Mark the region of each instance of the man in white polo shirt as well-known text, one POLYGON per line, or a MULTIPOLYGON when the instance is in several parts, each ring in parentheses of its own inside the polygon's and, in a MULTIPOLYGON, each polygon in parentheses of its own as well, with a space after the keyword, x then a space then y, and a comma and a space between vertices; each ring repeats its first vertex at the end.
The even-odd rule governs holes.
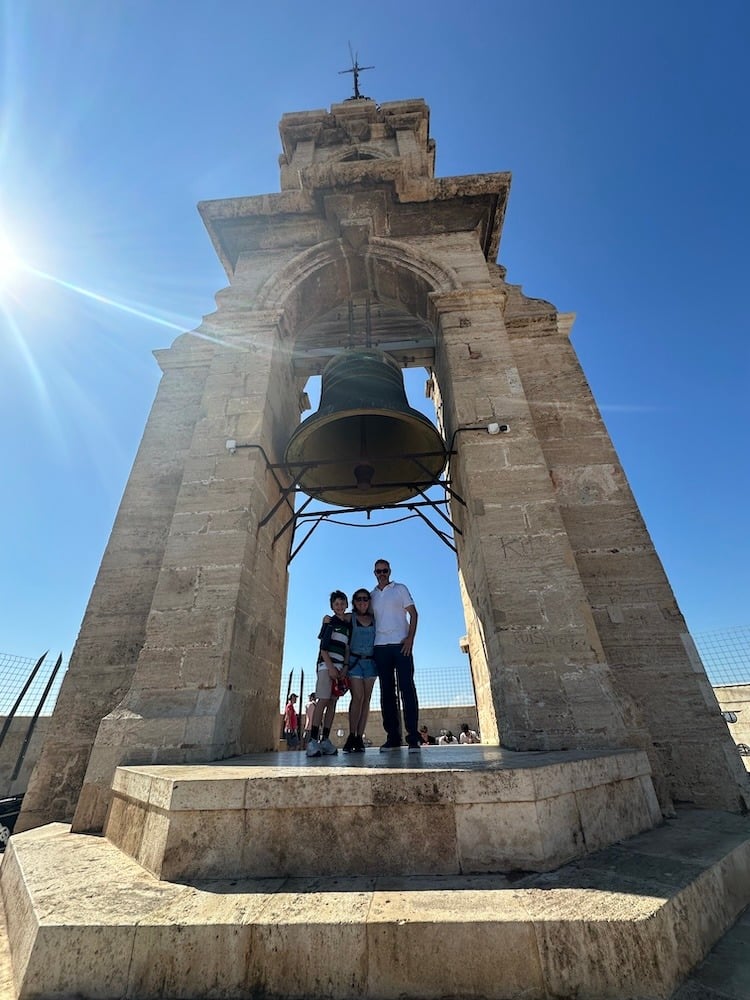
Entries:
POLYGON ((378 584, 371 594, 372 610, 375 620, 376 631, 373 655, 380 683, 382 716, 387 738, 380 751, 399 750, 402 744, 401 725, 396 680, 400 690, 409 752, 419 752, 421 745, 418 726, 418 700, 414 680, 413 644, 417 626, 418 614, 407 586, 390 581, 390 566, 387 560, 380 559, 375 562, 374 570, 378 584))

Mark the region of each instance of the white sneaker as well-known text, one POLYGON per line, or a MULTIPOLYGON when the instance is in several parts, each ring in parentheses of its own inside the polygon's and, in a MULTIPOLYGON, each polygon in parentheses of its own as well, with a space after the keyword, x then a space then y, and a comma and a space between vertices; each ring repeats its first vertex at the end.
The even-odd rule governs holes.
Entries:
POLYGON ((337 747, 327 738, 320 742, 319 747, 320 753, 324 755, 337 755, 338 751, 337 747))
POLYGON ((307 757, 321 757, 321 747, 318 741, 311 738, 308 742, 306 753, 307 757))

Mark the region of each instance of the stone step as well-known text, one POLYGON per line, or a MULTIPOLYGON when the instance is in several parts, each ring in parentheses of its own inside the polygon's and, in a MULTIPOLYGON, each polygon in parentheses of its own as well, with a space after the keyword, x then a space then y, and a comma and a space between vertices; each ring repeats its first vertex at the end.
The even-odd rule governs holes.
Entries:
POLYGON ((108 839, 154 874, 173 881, 201 877, 454 874, 548 870, 660 823, 661 814, 652 784, 648 759, 644 751, 519 753, 488 746, 461 746, 453 748, 435 747, 418 754, 369 750, 364 753, 309 759, 300 754, 250 755, 214 764, 118 767, 105 833, 108 839))
MULTIPOLYGON (((59 1000, 65 997, 108 998, 298 998, 302 1000, 437 998, 512 1000, 639 1000, 668 998, 750 901, 750 820, 731 814, 690 810, 659 827, 548 873, 525 875, 382 876, 209 880, 180 884, 159 880, 103 838, 74 834, 58 823, 13 837, 0 871, 0 885, 10 921, 8 930, 17 998, 59 1000)), ((314 814, 299 836, 316 837, 314 814)))

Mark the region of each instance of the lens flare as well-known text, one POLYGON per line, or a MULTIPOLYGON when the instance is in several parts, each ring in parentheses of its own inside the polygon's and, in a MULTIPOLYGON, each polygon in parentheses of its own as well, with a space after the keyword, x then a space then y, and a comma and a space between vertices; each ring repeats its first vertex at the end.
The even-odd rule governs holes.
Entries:
POLYGON ((24 262, 4 233, 0 230, 0 293, 11 290, 20 274, 27 269, 24 262))

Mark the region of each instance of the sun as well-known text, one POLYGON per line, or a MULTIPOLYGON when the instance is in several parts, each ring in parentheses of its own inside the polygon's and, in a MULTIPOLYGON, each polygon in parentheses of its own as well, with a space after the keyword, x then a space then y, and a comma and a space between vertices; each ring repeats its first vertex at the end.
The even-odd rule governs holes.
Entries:
POLYGON ((17 281, 19 275, 28 270, 27 266, 3 231, 0 229, 0 293, 9 291, 17 281))

